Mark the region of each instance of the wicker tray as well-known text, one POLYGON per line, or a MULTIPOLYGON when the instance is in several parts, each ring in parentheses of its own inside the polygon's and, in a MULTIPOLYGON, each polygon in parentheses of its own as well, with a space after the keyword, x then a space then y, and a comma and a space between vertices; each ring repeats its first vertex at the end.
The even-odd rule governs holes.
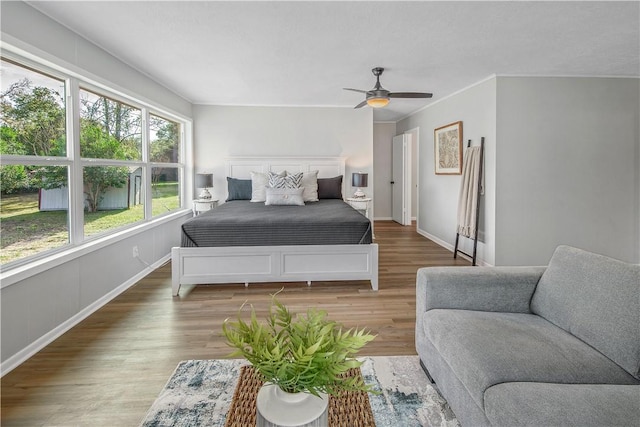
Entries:
MULTIPOLYGON (((254 427, 256 423, 256 398, 259 390, 263 383, 261 379, 252 366, 243 366, 226 419, 225 427, 254 427)), ((330 427, 375 427, 373 415, 369 401, 368 394, 364 392, 345 392, 338 396, 330 396, 328 414, 330 427)), ((359 368, 349 370, 347 376, 361 376, 359 368)))

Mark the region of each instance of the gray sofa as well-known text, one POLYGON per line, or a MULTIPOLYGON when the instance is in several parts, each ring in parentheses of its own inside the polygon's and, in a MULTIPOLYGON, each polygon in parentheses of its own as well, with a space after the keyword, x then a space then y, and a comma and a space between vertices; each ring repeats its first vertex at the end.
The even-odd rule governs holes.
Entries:
POLYGON ((417 276, 416 349, 423 365, 463 426, 640 426, 640 265, 629 264, 567 246, 559 246, 547 267, 443 267, 419 269, 417 276))

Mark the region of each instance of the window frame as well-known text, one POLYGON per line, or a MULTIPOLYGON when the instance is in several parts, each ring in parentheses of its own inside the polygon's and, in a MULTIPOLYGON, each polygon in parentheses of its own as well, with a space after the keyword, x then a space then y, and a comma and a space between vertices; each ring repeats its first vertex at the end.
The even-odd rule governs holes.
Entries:
POLYGON ((109 84, 98 83, 90 78, 47 62, 32 55, 16 53, 3 47, 0 58, 17 66, 65 82, 65 94, 66 156, 42 156, 1 154, 0 165, 67 166, 69 199, 67 222, 69 239, 67 244, 8 262, 1 266, 2 288, 44 270, 43 266, 51 264, 48 268, 122 239, 190 212, 186 205, 187 186, 190 185, 187 172, 193 168, 185 153, 190 152, 192 119, 169 111, 156 104, 125 93, 109 84), (84 236, 84 197, 83 168, 93 166, 133 166, 142 168, 143 174, 144 210, 143 219, 90 236, 84 236), (82 89, 141 110, 141 160, 126 160, 81 158, 80 153, 80 93, 82 89), (150 162, 149 114, 179 124, 179 163, 150 162), (179 205, 176 209, 152 216, 151 170, 157 166, 178 168, 178 189, 179 205))

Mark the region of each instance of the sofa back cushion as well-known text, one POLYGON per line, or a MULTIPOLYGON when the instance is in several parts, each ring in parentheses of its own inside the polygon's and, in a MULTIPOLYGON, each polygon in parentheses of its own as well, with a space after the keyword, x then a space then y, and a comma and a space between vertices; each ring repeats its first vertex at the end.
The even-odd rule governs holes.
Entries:
POLYGON ((554 253, 546 270, 543 274, 534 293, 531 304, 532 311, 587 343, 615 362, 636 378, 640 379, 640 265, 630 264, 567 246, 559 246, 554 253))

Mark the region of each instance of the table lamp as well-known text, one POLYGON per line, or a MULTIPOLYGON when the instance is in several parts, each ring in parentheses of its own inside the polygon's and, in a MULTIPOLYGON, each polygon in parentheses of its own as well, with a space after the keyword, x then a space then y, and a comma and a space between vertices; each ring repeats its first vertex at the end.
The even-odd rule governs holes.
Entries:
POLYGON ((366 197, 365 193, 360 188, 368 186, 368 174, 359 172, 352 174, 352 187, 356 187, 357 189, 353 196, 355 198, 362 198, 366 197))
POLYGON ((212 196, 208 189, 213 187, 213 174, 196 174, 196 188, 202 188, 202 190, 198 197, 200 199, 212 199, 212 196))

